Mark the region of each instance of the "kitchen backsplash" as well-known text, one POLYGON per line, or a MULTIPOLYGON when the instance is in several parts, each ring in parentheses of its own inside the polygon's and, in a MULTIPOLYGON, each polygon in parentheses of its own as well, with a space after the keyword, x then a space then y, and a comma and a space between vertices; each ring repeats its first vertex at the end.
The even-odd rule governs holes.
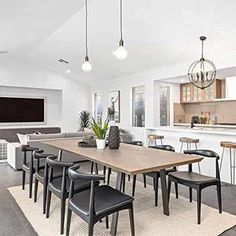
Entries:
POLYGON ((210 116, 210 118, 211 122, 218 123, 236 123, 236 101, 213 101, 215 102, 197 103, 193 103, 185 104, 175 103, 174 106, 174 123, 191 123, 191 120, 192 116, 205 117, 210 116))

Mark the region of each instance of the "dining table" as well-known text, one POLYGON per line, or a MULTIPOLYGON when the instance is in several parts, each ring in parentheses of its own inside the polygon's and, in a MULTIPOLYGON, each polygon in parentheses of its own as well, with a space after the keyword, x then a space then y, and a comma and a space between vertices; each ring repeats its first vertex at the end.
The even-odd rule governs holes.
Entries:
MULTIPOLYGON (((43 141, 43 143, 55 148, 57 148, 60 154, 59 157, 61 159, 63 151, 72 153, 98 164, 108 167, 117 172, 116 183, 116 188, 121 192, 123 180, 125 178, 125 174, 132 175, 144 174, 149 172, 160 171, 161 188, 163 207, 163 213, 168 216, 170 214, 169 207, 169 203, 167 186, 166 179, 166 169, 199 162, 204 158, 191 155, 186 155, 182 153, 166 151, 147 147, 121 143, 119 149, 113 150, 108 147, 102 150, 98 149, 95 147, 82 147, 77 144, 81 141, 81 139, 75 138, 43 141)), ((111 234, 116 235, 118 220, 118 213, 112 214, 111 234)))

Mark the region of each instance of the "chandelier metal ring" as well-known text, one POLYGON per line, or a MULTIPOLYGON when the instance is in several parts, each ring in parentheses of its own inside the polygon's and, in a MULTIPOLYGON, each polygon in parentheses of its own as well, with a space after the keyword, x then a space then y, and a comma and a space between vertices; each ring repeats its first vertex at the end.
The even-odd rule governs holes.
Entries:
POLYGON ((194 86, 203 90, 204 89, 212 85, 214 82, 216 78, 216 68, 213 62, 203 57, 203 41, 207 39, 206 38, 205 36, 201 36, 200 39, 202 42, 202 57, 198 60, 194 61, 190 66, 188 70, 188 76, 189 80, 194 86))

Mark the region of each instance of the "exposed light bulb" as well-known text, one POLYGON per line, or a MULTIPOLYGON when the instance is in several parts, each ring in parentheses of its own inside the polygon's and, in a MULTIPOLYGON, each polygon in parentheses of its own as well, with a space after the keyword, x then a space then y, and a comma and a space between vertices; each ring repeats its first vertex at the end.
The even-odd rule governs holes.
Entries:
POLYGON ((128 54, 126 48, 125 50, 124 46, 119 46, 117 50, 112 53, 118 58, 116 59, 122 60, 126 59, 128 54))
POLYGON ((89 63, 89 58, 87 57, 85 57, 85 61, 82 65, 82 69, 84 72, 88 72, 92 70, 92 66, 90 62, 89 63))
POLYGON ((112 53, 120 60, 122 60, 126 59, 128 54, 126 49, 125 49, 123 40, 120 40, 118 49, 112 53))
POLYGON ((70 69, 67 69, 66 72, 68 74, 71 72, 70 69))

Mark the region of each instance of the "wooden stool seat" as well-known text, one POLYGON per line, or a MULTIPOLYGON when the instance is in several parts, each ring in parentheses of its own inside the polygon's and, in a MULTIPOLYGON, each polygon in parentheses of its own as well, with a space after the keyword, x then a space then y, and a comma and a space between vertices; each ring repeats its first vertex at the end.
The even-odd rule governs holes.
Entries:
POLYGON ((150 140, 163 139, 164 139, 164 136, 163 135, 159 135, 151 134, 153 135, 148 135, 148 139, 150 140))
POLYGON ((220 144, 221 147, 228 148, 236 148, 236 143, 228 141, 222 141, 220 144))
POLYGON ((197 139, 186 137, 181 137, 179 140, 180 142, 185 143, 195 143, 193 144, 199 143, 199 139, 197 139))

